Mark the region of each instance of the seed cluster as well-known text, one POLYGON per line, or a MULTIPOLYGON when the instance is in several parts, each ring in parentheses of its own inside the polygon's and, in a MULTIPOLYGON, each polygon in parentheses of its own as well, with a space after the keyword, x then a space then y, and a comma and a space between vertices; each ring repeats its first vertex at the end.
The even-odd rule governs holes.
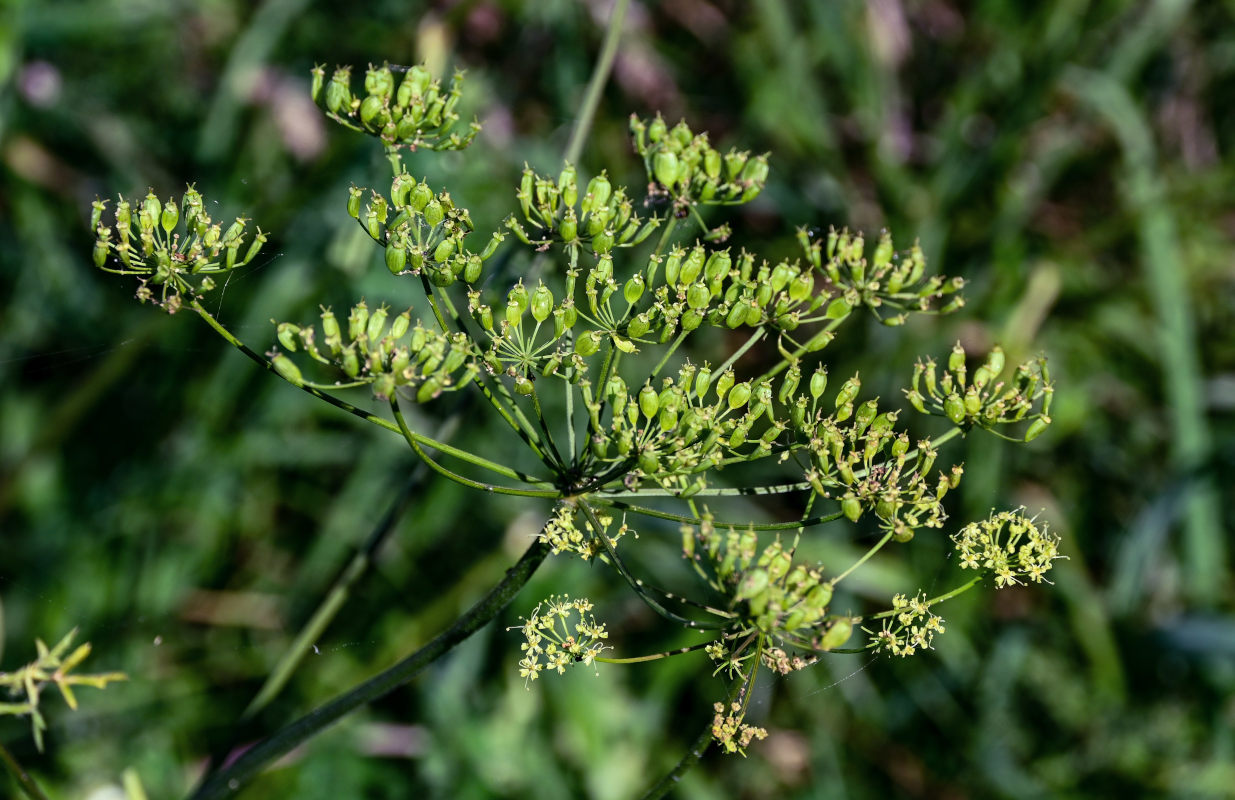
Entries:
MULTIPOLYGON (((289 382, 315 393, 363 385, 388 402, 413 448, 439 471, 465 485, 559 501, 539 538, 552 552, 608 564, 663 618, 714 638, 654 658, 702 649, 739 688, 714 710, 713 734, 727 752, 740 752, 767 732, 745 723, 745 693, 761 666, 785 675, 846 646, 862 622, 874 623, 862 648, 904 657, 930 648, 944 626, 930 607, 978 582, 928 601, 924 593, 894 595, 890 610, 859 617, 834 596, 843 580, 890 542, 904 543, 947 522, 943 499, 963 477, 960 465, 937 466, 937 444, 970 429, 1025 424, 1018 441, 1034 439, 1048 426, 1053 387, 1042 358, 1025 363, 1003 382, 1004 353, 996 347, 970 376, 962 347, 954 348, 941 375, 933 359, 917 363, 907 398, 915 410, 953 423, 941 439, 912 442, 896 411, 862 396, 858 373, 833 386, 819 356, 859 307, 888 326, 902 325, 910 313, 946 313, 962 307, 962 280, 929 275, 919 246, 898 253, 886 231, 872 244, 847 231, 797 231, 802 255, 772 263, 726 242, 728 228, 709 229, 698 208, 751 202, 767 185, 768 159, 735 149, 723 154, 685 124, 631 118, 633 143, 647 170, 648 192, 642 204, 603 172, 585 181, 569 163, 553 179, 526 167, 514 196, 519 205, 479 250, 468 243, 474 228, 468 209, 406 172, 400 148, 461 149, 477 131, 453 132, 462 74, 444 91, 422 66, 409 68, 401 79, 387 64, 367 70, 363 98, 351 94, 349 68, 339 68, 327 84, 324 69, 315 67, 313 93, 339 123, 382 139, 394 173, 388 194, 352 186, 346 210, 380 247, 392 275, 413 276, 434 314, 428 323, 359 301, 343 323, 326 307, 318 324, 275 323, 278 347, 268 352, 271 367, 289 382), (528 488, 484 484, 447 469, 423 453, 395 402, 401 394, 422 403, 473 384, 550 473, 539 479, 452 446, 447 455, 530 484, 528 488), (681 522, 683 555, 709 589, 710 605, 646 585, 624 562, 627 513, 681 522), (772 458, 791 472, 790 483, 741 487, 741 492, 805 497, 801 519, 759 524, 718 522, 706 501, 736 490, 708 485, 720 468, 772 458), (810 525, 844 519, 883 533, 848 569, 830 571, 801 559, 796 547, 810 525), (674 356, 690 335, 705 326, 748 337, 720 365, 674 356), (499 262, 512 269, 530 261, 532 279, 485 268, 509 235, 527 249, 499 262), (781 357, 759 374, 745 374, 741 355, 760 342, 781 357), (647 496, 682 502, 689 515, 638 505, 647 496), (334 382, 308 380, 302 369, 333 371, 334 382), (700 229, 695 238, 676 227, 689 217, 700 229), (792 540, 757 531, 795 530, 792 540), (651 369, 645 350, 663 354, 651 369)), ((105 202, 94 205, 95 264, 142 280, 137 294, 173 311, 214 286, 213 277, 251 261, 267 238, 260 230, 246 243, 243 218, 224 231, 203 212, 203 199, 191 186, 180 203, 150 195, 135 209, 121 197, 113 230, 100 224, 105 202)), ((1058 538, 1019 512, 1000 512, 953 535, 962 568, 989 571, 999 586, 1041 580, 1058 555, 1058 538)), ((591 616, 591 602, 562 595, 541 602, 519 628, 525 639, 519 673, 529 685, 541 672, 602 659, 608 632, 591 616)))
POLYGON ((465 149, 480 130, 480 123, 473 121, 464 133, 452 132, 459 118, 455 110, 462 94, 463 72, 455 72, 448 90, 444 91, 439 80, 434 79, 425 67, 418 65, 405 69, 384 64, 379 67, 370 65, 365 74, 363 98, 352 93, 351 67, 337 67, 327 83, 324 66, 315 66, 312 71, 311 96, 315 102, 323 102, 329 116, 349 129, 378 137, 388 146, 441 151, 465 149), (397 82, 394 69, 404 69, 403 80, 397 82))
POLYGON ((768 172, 767 155, 752 156, 747 152, 734 149, 722 154, 711 146, 706 133, 695 133, 682 121, 670 129, 659 113, 653 120, 645 121, 632 115, 629 123, 636 151, 641 157, 652 180, 649 186, 650 199, 667 198, 672 201, 674 214, 685 217, 693 205, 723 205, 747 203, 759 195, 766 183, 768 172))
POLYGON ((275 351, 271 362, 278 373, 294 385, 335 389, 371 384, 376 397, 391 399, 399 387, 412 387, 417 402, 425 402, 446 391, 457 391, 468 385, 478 374, 475 347, 463 333, 447 334, 423 326, 418 320, 413 326, 409 310, 390 318, 389 310, 384 304, 371 312, 363 299, 348 313, 346 334, 331 309, 322 308, 320 327, 300 326, 285 322, 277 325, 278 342, 287 353, 302 349, 315 361, 342 371, 348 380, 326 385, 306 381, 297 365, 285 354, 275 351), (319 329, 324 350, 317 347, 319 329))
POLYGON ((866 256, 866 243, 863 237, 844 230, 830 230, 825 240, 813 238, 806 229, 798 229, 798 240, 805 253, 807 262, 843 291, 843 298, 851 306, 863 305, 887 326, 900 326, 907 320, 906 310, 924 313, 950 313, 964 306, 964 299, 959 293, 965 282, 960 277, 927 276, 922 251, 916 243, 905 253, 896 253, 889 233, 885 231, 879 239, 869 260, 866 256), (886 308, 899 309, 901 313, 884 317, 886 308))
POLYGON ((996 433, 1004 438, 1013 438, 997 432, 995 428, 1029 421, 1022 435, 1013 440, 1032 441, 1045 431, 1051 420, 1049 414, 1054 391, 1044 357, 1029 361, 1017 367, 1008 383, 996 380, 1005 368, 1005 356, 998 346, 992 350, 983 364, 969 378, 964 350, 958 342, 950 353, 946 369, 941 378, 937 374, 937 366, 934 360, 919 361, 915 368, 911 389, 906 391, 907 400, 921 413, 945 416, 956 425, 967 428, 976 426, 996 433))
POLYGON ((107 201, 97 200, 92 203, 92 224, 97 236, 93 256, 95 266, 115 274, 136 275, 140 280, 137 296, 141 302, 153 302, 172 315, 180 309, 186 296, 190 299, 199 298, 216 287, 215 277, 250 263, 259 253, 267 237, 259 228, 251 238, 245 239, 246 218, 238 218, 225 230, 204 211, 203 197, 190 185, 179 200, 173 196, 162 203, 152 190, 136 207, 121 196, 118 201, 112 227, 101 224, 107 201))
POLYGON ((631 247, 641 243, 662 223, 659 218, 644 219, 637 214, 623 186, 614 190, 605 172, 589 180, 584 194, 580 198, 575 167, 565 164, 556 182, 551 178, 538 175, 529 168, 525 168, 516 195, 526 226, 512 215, 504 223, 522 243, 546 250, 553 241, 571 247, 584 247, 596 255, 607 254, 616 247, 631 247))

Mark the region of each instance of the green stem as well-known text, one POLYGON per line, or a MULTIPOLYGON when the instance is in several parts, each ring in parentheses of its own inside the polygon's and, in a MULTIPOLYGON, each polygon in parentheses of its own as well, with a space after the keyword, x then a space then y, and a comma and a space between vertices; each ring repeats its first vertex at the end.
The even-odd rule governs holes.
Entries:
POLYGON ((688 628, 706 630, 724 627, 729 622, 715 623, 704 623, 681 616, 667 609, 643 589, 642 583, 631 574, 617 554, 595 512, 584 498, 580 497, 576 499, 578 507, 582 509, 590 524, 610 563, 627 583, 652 610, 666 619, 683 625, 688 628))
POLYGON ((678 223, 677 217, 671 215, 667 224, 658 242, 653 254, 659 256, 668 242, 678 223))
MULTIPOLYGON (((409 504, 414 491, 420 487, 428 470, 424 464, 417 466, 382 518, 374 527, 313 614, 284 654, 243 713, 242 719, 248 720, 270 703, 286 685, 315 642, 322 636, 349 598, 351 588, 370 568, 374 554, 385 540, 409 504)), ((452 430, 459 419, 457 414, 447 424, 452 430)))
POLYGON ((682 331, 676 338, 652 371, 649 377, 653 378, 657 376, 670 358, 691 332, 686 331, 682 331))
POLYGON ((494 619, 524 586, 549 553, 549 547, 538 539, 487 595, 429 643, 403 660, 346 693, 323 705, 251 747, 229 766, 208 775, 189 800, 215 800, 231 795, 268 765, 356 709, 382 697, 411 680, 425 668, 494 619))
POLYGON ((630 0, 617 0, 612 10, 601 52, 595 65, 570 142, 566 150, 565 161, 572 164, 577 163, 582 151, 583 145, 589 133, 599 104, 601 92, 608 78, 621 36, 625 14, 630 0))
MULTIPOLYGON (((710 521, 715 528, 733 528, 763 531, 788 530, 830 522, 843 517, 842 511, 826 515, 780 523, 761 523, 710 521)), ((687 524, 698 525, 705 522, 703 518, 682 515, 611 500, 607 496, 597 500, 599 504, 643 515, 687 524)))
POLYGON ((765 335, 766 331, 762 328, 758 328, 747 340, 742 346, 732 353, 728 359, 713 372, 717 375, 721 374, 732 365, 765 335))
MULTIPOLYGON (((941 595, 927 600, 926 605, 931 606, 949 600, 967 591, 982 581, 983 576, 980 575, 973 578, 969 581, 941 595)), ((890 610, 860 618, 860 621, 881 619, 893 616, 903 612, 899 609, 897 610, 890 610)))
MULTIPOLYGON (((677 786, 682 776, 696 765, 711 745, 713 740, 712 723, 709 721, 682 758, 674 768, 664 776, 644 794, 641 800, 659 800, 677 786)), ((729 692, 725 702, 726 710, 738 696, 746 682, 744 679, 735 681, 729 692)))
POLYGON ((390 405, 400 431, 416 454, 433 470, 453 481, 467 487, 493 493, 526 497, 557 499, 561 497, 561 493, 555 490, 520 489, 484 483, 467 478, 440 465, 424 451, 413 432, 409 429, 399 408, 397 399, 391 398, 390 405))
MULTIPOLYGON (((420 444, 509 478, 534 485, 551 486, 553 482, 538 478, 415 432, 408 432, 420 444)), ((394 433, 402 433, 396 424, 310 386, 303 385, 298 387, 307 393, 358 417, 394 433)), ((217 321, 198 301, 194 300, 190 305, 219 335, 251 359, 271 372, 275 371, 272 363, 239 340, 217 321)))
POLYGON ((880 540, 859 559, 847 569, 831 581, 833 587, 871 558, 890 541, 893 533, 889 532, 884 535, 880 540))
POLYGON ((700 650, 712 644, 712 641, 708 641, 677 649, 648 655, 635 657, 618 658, 594 657, 594 661, 612 664, 625 664, 638 663, 657 660, 695 651, 700 650))
POLYGON ((49 800, 34 780, 24 769, 4 746, 0 743, 0 760, 12 775, 18 785, 31 800, 49 800))

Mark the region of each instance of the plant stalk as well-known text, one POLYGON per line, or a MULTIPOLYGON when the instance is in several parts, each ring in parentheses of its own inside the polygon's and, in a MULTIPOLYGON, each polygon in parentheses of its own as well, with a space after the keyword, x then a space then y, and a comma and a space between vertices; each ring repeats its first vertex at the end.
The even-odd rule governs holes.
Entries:
POLYGON ((207 775, 200 786, 190 796, 190 800, 214 800, 231 796, 268 765, 356 709, 382 697, 413 679, 419 672, 494 619, 524 586, 549 553, 549 547, 538 538, 496 586, 482 599, 433 640, 403 660, 344 694, 317 708, 253 746, 227 767, 207 775))

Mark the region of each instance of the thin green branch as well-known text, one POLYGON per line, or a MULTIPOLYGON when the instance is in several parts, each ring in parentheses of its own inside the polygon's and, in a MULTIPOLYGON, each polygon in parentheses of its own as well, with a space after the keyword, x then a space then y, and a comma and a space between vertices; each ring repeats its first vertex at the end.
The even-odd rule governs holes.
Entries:
POLYGON ((888 532, 871 548, 859 559, 847 569, 831 581, 833 587, 871 558, 890 541, 892 537, 892 533, 888 532))
POLYGON ((437 637, 408 657, 344 694, 325 704, 254 745, 227 767, 208 774, 189 800, 217 800, 231 795, 256 775, 266 766, 325 729, 350 712, 387 694, 411 680, 424 669, 496 617, 524 586, 549 553, 549 547, 538 539, 490 592, 437 637))
POLYGON ((599 504, 646 516, 694 525, 699 525, 708 522, 718 528, 738 528, 765 531, 788 530, 830 522, 843 517, 842 511, 835 513, 781 523, 768 523, 728 522, 712 520, 667 512, 626 503, 622 501, 611 500, 607 496, 596 500, 599 504))
POLYGON ((712 640, 698 644, 663 652, 643 656, 619 658, 595 657, 594 661, 612 664, 628 664, 646 662, 674 656, 703 649, 712 644, 712 640))
POLYGON ((670 611, 644 590, 640 581, 632 575, 618 555, 604 528, 596 514, 585 498, 576 498, 577 505, 585 514, 596 538, 600 543, 610 563, 628 584, 651 609, 664 618, 692 629, 710 630, 724 627, 729 622, 707 623, 689 619, 670 611))
MULTIPOLYGON (((436 449, 444 454, 455 457, 509 478, 540 486, 553 486, 552 482, 528 474, 415 432, 408 432, 420 445, 436 449)), ((196 299, 190 305, 219 335, 251 359, 271 372, 275 372, 272 362, 251 349, 218 322, 196 299)), ((305 392, 358 417, 394 433, 402 433, 396 424, 310 386, 298 386, 305 392)))
MULTIPOLYGON (((938 603, 944 602, 957 596, 967 591, 982 581, 983 575, 978 575, 967 582, 945 593, 925 601, 927 606, 932 606, 938 603)), ((903 609, 894 609, 859 618, 857 621, 875 620, 890 617, 902 613, 903 609)))
POLYGON ((409 429, 399 408, 397 399, 392 398, 389 403, 401 433, 417 455, 433 470, 453 481, 467 487, 493 493, 517 496, 556 499, 561 498, 561 493, 556 490, 519 489, 480 482, 458 474, 440 465, 424 451, 413 432, 409 429))
POLYGON ((617 0, 611 13, 601 51, 594 68, 571 139, 566 150, 565 161, 572 164, 577 163, 590 130, 599 104, 601 94, 606 83, 618 48, 629 0, 617 0))

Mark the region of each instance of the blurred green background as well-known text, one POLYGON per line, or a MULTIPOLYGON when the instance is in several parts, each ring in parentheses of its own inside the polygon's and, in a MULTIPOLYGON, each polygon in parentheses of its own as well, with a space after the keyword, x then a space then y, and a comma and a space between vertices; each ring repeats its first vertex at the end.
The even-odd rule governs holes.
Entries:
MULTIPOLYGON (((1235 455, 1235 2, 857 0, 636 0, 581 170, 643 181, 624 134, 630 112, 685 118, 720 144, 772 152, 769 191, 731 218, 740 242, 771 258, 790 254, 795 225, 891 229, 902 246, 919 237, 935 269, 970 281, 966 310, 894 331, 859 322, 827 352, 834 376, 862 368, 865 392, 897 398, 917 354, 940 354, 957 338, 974 352, 1000 342, 1013 359, 1046 352, 1058 385, 1053 428, 1027 448, 976 435, 944 452, 967 463, 954 520, 1024 503, 1065 538, 1052 586, 973 592, 941 609, 949 625, 933 651, 902 662, 844 655, 758 687, 751 718, 772 732, 746 759, 711 755, 681 783, 681 798, 1235 796, 1235 632, 1230 559, 1235 455)), ((132 301, 133 286, 90 268, 89 202, 97 196, 178 193, 189 180, 220 205, 216 217, 245 213, 273 235, 262 256, 210 301, 224 322, 259 351, 274 341, 270 319, 311 319, 318 304, 401 299, 373 246, 343 212, 349 184, 382 185, 388 167, 373 143, 330 124, 306 99, 310 66, 388 61, 468 69, 468 106, 486 130, 466 154, 416 155, 408 164, 468 207, 482 231, 508 213, 522 162, 552 172, 563 150, 609 14, 602 0, 333 4, 292 1, 4 0, 0 23, 0 669, 12 670, 75 625, 96 647, 88 665, 132 677, 102 693, 83 689, 76 714, 48 695, 48 752, 35 753, 25 721, 0 718, 0 740, 58 797, 114 797, 124 767, 136 768, 152 797, 180 797, 347 561, 406 486, 415 461, 401 442, 269 377, 186 313, 172 318, 132 301)), ((332 729, 258 780, 244 797, 631 798, 673 764, 705 723, 722 688, 701 656, 569 674, 525 690, 516 670, 518 635, 502 630, 553 590, 591 595, 623 656, 690 643, 650 614, 608 571, 550 560, 505 616, 405 688, 332 729)), ((283 723, 412 651, 500 578, 549 509, 428 480, 412 491, 371 572, 260 724, 283 723)), ((870 593, 945 588, 958 581, 943 541, 918 541, 881 559, 865 578, 870 593)), ((645 526, 635 562, 653 575, 676 570, 676 530, 645 526)), ((492 454, 516 443, 467 425, 454 440, 492 454)), ((820 551, 832 562, 855 544, 827 528, 820 551)), ((431 404, 421 429, 442 424, 431 404)))

